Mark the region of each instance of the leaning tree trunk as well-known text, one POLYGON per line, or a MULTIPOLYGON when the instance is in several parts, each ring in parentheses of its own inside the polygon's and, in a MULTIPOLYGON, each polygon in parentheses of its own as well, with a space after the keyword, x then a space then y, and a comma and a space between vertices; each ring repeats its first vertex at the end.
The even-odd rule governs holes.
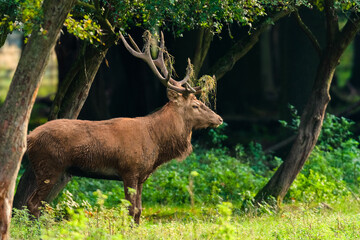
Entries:
POLYGON ((66 118, 73 119, 77 118, 86 99, 96 74, 110 46, 103 48, 85 43, 84 49, 75 63, 66 76, 58 91, 53 104, 50 115, 49 120, 61 118, 66 118))
MULTIPOLYGON (((354 38, 360 27, 360 18, 354 13, 350 18, 342 30, 343 31, 339 31, 336 13, 334 9, 334 1, 325 1, 325 9, 327 25, 327 46, 321 54, 321 59, 318 68, 312 92, 301 117, 301 121, 296 139, 286 159, 278 169, 270 180, 263 189, 259 191, 255 198, 256 202, 267 201, 271 196, 275 198, 278 204, 280 204, 288 190, 305 163, 313 149, 316 143, 320 133, 327 105, 330 100, 329 90, 335 69, 339 62, 342 54, 346 48, 354 38)), ((312 33, 307 32, 313 36, 312 33)))
POLYGON ((314 147, 319 136, 327 105, 330 100, 329 88, 338 60, 333 58, 331 59, 323 59, 320 64, 312 93, 305 108, 301 118, 301 123, 299 127, 299 132, 288 156, 265 187, 257 194, 256 199, 257 201, 266 200, 270 196, 275 196, 279 204, 287 192, 290 186, 302 168, 305 162, 308 158, 314 147))
POLYGON ((9 239, 9 229, 13 199, 13 194, 17 175, 20 165, 22 157, 26 148, 26 141, 27 127, 30 115, 45 67, 47 63, 50 51, 54 46, 60 30, 75 1, 73 0, 45 0, 43 4, 44 20, 43 27, 46 31, 46 35, 38 34, 35 30, 30 38, 28 43, 24 50, 12 81, 4 104, 0 110, 0 188, 0 239, 9 239))

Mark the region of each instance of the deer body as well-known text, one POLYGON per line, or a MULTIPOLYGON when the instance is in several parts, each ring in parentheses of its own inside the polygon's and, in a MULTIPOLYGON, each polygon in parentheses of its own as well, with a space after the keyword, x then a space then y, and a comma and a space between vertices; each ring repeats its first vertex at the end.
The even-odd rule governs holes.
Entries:
POLYGON ((28 137, 28 153, 31 166, 27 172, 29 179, 37 184, 29 183, 21 179, 19 184, 24 191, 22 198, 18 192, 15 197, 19 196, 19 204, 26 204, 31 213, 38 217, 40 213, 39 208, 43 201, 48 201, 55 197, 61 188, 74 176, 80 176, 119 180, 124 181, 125 198, 130 201, 129 214, 135 218, 135 222, 139 223, 141 212, 141 196, 143 183, 156 168, 162 164, 175 158, 182 160, 192 152, 191 139, 192 130, 219 126, 223 120, 194 96, 202 91, 201 87, 191 87, 188 81, 192 75, 190 59, 188 63, 187 73, 183 80, 179 81, 173 79, 165 64, 164 53, 166 53, 163 34, 161 33, 160 47, 157 59, 153 60, 150 53, 150 34, 146 32, 148 42, 143 53, 129 35, 134 50, 120 33, 120 37, 125 46, 132 55, 145 61, 159 79, 168 89, 169 102, 160 110, 146 117, 132 118, 119 118, 101 121, 68 120, 64 119, 51 121, 35 129, 28 137), (136 194, 130 194, 129 188, 136 189, 136 194), (31 187, 24 188, 26 184, 31 187))
POLYGON ((31 165, 35 174, 37 186, 27 201, 28 209, 36 216, 40 215, 38 208, 47 197, 55 186, 65 174, 72 176, 81 176, 97 178, 120 180, 124 181, 125 195, 126 199, 130 201, 132 205, 129 210, 131 215, 135 217, 135 221, 139 223, 141 211, 141 193, 143 183, 158 166, 175 158, 181 160, 187 157, 192 151, 191 140, 192 129, 215 127, 222 123, 222 119, 202 103, 192 94, 181 94, 169 90, 168 95, 170 101, 162 109, 146 117, 130 118, 118 118, 102 121, 91 121, 62 119, 51 121, 37 128, 28 135, 28 153, 31 165), (135 189, 137 194, 131 195, 128 191, 128 187, 135 189))

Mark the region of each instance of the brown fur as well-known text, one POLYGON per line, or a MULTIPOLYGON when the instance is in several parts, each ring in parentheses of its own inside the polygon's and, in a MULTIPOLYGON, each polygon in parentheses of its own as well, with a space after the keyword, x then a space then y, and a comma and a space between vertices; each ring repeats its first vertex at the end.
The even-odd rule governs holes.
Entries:
POLYGON ((69 120, 65 119, 51 121, 37 128, 28 135, 28 152, 30 161, 36 177, 37 187, 27 201, 28 208, 36 216, 40 215, 38 208, 47 197, 55 185, 63 175, 67 174, 100 178, 115 179, 124 181, 126 199, 132 203, 130 213, 135 219, 138 224, 141 212, 141 198, 142 184, 158 166, 175 158, 182 160, 192 152, 191 139, 192 129, 215 127, 222 123, 222 119, 192 95, 182 95, 169 90, 168 95, 170 101, 162 109, 146 117, 130 118, 118 118, 102 121, 69 120), (129 186, 137 191, 135 195, 129 194, 127 189, 129 186))

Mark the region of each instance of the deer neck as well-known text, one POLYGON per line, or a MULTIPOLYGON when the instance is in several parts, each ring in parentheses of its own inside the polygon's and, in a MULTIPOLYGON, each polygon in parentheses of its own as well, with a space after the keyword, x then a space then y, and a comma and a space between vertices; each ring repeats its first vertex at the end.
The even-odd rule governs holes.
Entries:
POLYGON ((156 163, 157 166, 165 162, 169 161, 173 159, 182 160, 186 158, 192 151, 191 138, 192 134, 192 130, 190 125, 177 110, 177 109, 174 103, 168 102, 162 109, 155 113, 149 116, 151 119, 151 125, 149 130, 154 142, 159 146, 159 150, 158 159, 156 163))

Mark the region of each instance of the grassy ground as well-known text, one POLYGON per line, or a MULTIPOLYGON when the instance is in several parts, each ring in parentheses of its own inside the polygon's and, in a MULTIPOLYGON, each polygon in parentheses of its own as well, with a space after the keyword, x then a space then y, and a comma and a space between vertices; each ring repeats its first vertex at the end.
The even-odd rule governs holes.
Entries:
POLYGON ((45 214, 36 225, 21 214, 17 214, 13 219, 11 231, 13 239, 39 239, 41 234, 41 239, 360 239, 360 203, 351 199, 330 205, 326 204, 297 204, 285 205, 277 211, 267 207, 260 209, 263 213, 258 210, 250 209, 245 213, 227 203, 211 207, 207 206, 185 207, 157 206, 145 207, 142 217, 142 221, 139 226, 131 227, 131 222, 126 216, 126 208, 122 206, 118 208, 95 211, 81 210, 76 213, 70 212, 68 216, 57 222, 54 209, 45 214))

